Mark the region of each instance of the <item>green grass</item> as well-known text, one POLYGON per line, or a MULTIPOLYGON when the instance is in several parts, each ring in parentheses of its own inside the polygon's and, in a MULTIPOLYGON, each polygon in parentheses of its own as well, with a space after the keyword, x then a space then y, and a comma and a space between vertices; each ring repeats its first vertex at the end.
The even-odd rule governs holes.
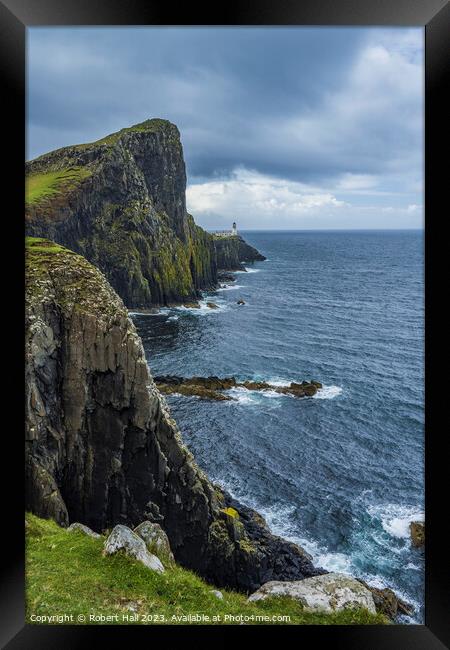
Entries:
POLYGON ((110 134, 96 141, 89 143, 76 145, 76 147, 80 149, 87 148, 93 145, 105 144, 110 145, 115 144, 123 134, 130 132, 142 132, 155 133, 164 129, 172 125, 166 120, 158 118, 153 118, 132 126, 124 128, 116 132, 110 134))
POLYGON ((192 572, 177 566, 167 569, 162 575, 145 568, 142 564, 121 554, 106 557, 101 554, 105 538, 95 539, 78 532, 68 532, 53 522, 26 514, 26 573, 27 623, 50 622, 35 617, 62 615, 73 615, 73 620, 59 621, 71 624, 81 623, 98 624, 174 624, 199 623, 182 617, 197 615, 209 616, 208 624, 238 624, 240 620, 227 620, 225 616, 269 617, 270 620, 244 619, 247 624, 273 623, 346 625, 361 624, 382 624, 388 622, 380 615, 371 615, 367 610, 353 610, 332 614, 306 613, 299 603, 289 598, 274 598, 256 603, 248 603, 245 595, 222 589, 224 600, 220 600, 210 592, 214 588, 192 572), (104 617, 113 616, 112 620, 91 620, 90 616, 104 617), (288 616, 289 620, 272 620, 273 617, 288 616), (81 622, 78 617, 86 617, 81 622))
POLYGON ((36 237, 26 236, 25 239, 25 245, 26 253, 34 255, 35 254, 55 253, 62 252, 73 252, 56 243, 46 239, 36 237))
POLYGON ((25 188, 25 199, 28 206, 50 201, 64 193, 73 190, 81 181, 89 176, 91 172, 88 168, 82 167, 71 167, 63 170, 51 171, 29 175, 26 179, 25 188))

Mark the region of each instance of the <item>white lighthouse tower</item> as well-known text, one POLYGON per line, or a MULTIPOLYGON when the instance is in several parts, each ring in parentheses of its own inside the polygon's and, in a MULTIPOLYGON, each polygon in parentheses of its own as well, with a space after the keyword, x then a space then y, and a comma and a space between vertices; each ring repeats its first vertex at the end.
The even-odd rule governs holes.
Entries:
POLYGON ((237 229, 236 222, 233 222, 232 227, 232 231, 231 231, 233 236, 237 236, 237 229))

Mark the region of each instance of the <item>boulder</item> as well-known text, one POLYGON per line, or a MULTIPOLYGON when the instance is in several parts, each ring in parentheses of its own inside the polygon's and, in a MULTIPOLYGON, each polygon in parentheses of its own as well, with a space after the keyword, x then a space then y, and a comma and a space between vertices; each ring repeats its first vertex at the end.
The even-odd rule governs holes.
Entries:
POLYGON ((218 305, 212 302, 207 302, 206 304, 208 308, 213 309, 217 309, 219 308, 218 305))
POLYGON ((218 599, 222 600, 224 597, 222 592, 218 590, 211 590, 210 593, 212 594, 218 599))
POLYGON ((164 565, 171 565, 175 563, 175 560, 171 549, 169 540, 166 533, 159 524, 149 521, 144 521, 134 529, 134 533, 144 540, 148 551, 158 557, 164 565))
POLYGON ((244 300, 241 299, 237 301, 237 304, 240 305, 244 305, 246 304, 244 300))
POLYGON ((95 532, 87 526, 78 522, 74 522, 67 528, 67 532, 78 531, 88 536, 90 536, 95 538, 99 538, 102 536, 101 535, 95 532))
POLYGON ((372 613, 376 612, 375 604, 371 593, 362 583, 347 575, 336 573, 330 573, 316 576, 299 581, 287 582, 273 581, 265 584, 249 597, 248 601, 258 601, 274 596, 286 596, 299 600, 307 611, 321 611, 330 612, 353 608, 364 608, 372 613))
POLYGON ((389 588, 378 589, 369 585, 363 581, 361 581, 364 586, 367 587, 372 594, 377 612, 382 613, 390 619, 395 620, 399 613, 408 616, 412 614, 413 610, 412 606, 399 598, 397 596, 393 590, 389 588))
POLYGON ((159 558, 149 552, 143 539, 135 533, 129 528, 123 525, 116 525, 105 542, 104 551, 104 555, 111 555, 123 550, 126 555, 138 560, 148 568, 158 572, 164 572, 164 567, 159 558))
POLYGON ((412 544, 417 548, 423 547, 425 543, 425 522, 418 521, 414 521, 410 523, 410 532, 412 544))

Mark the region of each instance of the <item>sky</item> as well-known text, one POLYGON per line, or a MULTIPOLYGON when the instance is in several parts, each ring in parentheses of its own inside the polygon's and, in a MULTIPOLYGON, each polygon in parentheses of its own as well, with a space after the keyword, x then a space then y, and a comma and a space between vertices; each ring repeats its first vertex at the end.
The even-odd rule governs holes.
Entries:
POLYGON ((62 146, 93 141, 115 131, 156 116, 174 122, 180 130, 187 170, 187 206, 198 224, 210 230, 228 228, 236 220, 239 229, 324 229, 423 228, 424 64, 424 32, 422 28, 267 27, 263 28, 171 28, 167 27, 57 28, 27 28, 27 160, 62 146))

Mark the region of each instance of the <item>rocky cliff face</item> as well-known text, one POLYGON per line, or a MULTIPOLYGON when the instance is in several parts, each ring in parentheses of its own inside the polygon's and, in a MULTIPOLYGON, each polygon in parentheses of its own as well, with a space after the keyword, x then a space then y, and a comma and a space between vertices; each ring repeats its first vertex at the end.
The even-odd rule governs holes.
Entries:
POLYGON ((186 176, 180 136, 176 126, 165 120, 154 119, 120 131, 94 143, 67 147, 47 154, 27 163, 26 232, 30 235, 49 238, 79 253, 101 269, 128 307, 135 308, 178 302, 198 296, 200 289, 212 288, 217 281, 215 249, 212 236, 197 226, 186 210, 185 196, 186 176))
POLYGON ((220 270, 244 270, 243 262, 251 263, 255 261, 263 261, 266 259, 258 250, 246 243, 244 239, 240 236, 228 236, 230 237, 218 236, 214 237, 217 260, 217 268, 220 270))
POLYGON ((136 526, 146 519, 160 522, 169 538, 176 560, 219 585, 250 591, 269 580, 297 579, 322 573, 312 565, 310 557, 299 547, 272 535, 258 514, 236 502, 209 481, 185 446, 163 398, 158 391, 149 372, 141 341, 123 303, 101 273, 81 256, 47 240, 28 238, 26 262, 26 507, 40 516, 53 518, 64 525, 77 520, 98 531, 120 523, 136 526))

